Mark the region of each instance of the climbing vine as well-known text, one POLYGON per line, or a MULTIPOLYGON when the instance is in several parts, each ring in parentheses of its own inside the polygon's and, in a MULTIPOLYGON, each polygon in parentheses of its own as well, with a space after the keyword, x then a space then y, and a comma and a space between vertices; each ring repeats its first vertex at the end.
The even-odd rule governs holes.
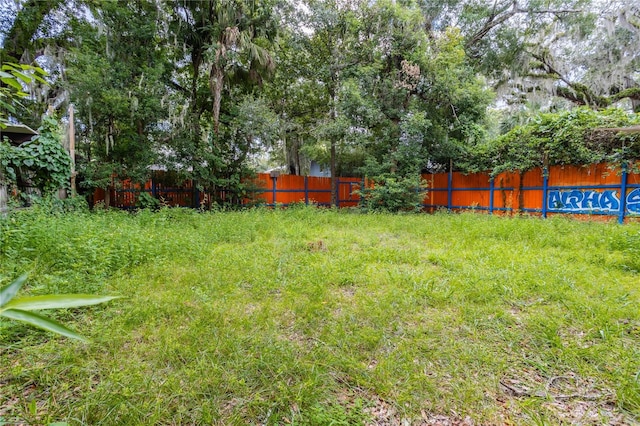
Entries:
POLYGON ((19 180, 40 189, 44 195, 55 191, 59 189, 68 187, 71 174, 71 159, 61 144, 61 134, 57 119, 47 116, 43 120, 37 136, 17 147, 13 147, 5 140, 0 143, 0 172, 9 183, 15 185, 19 180))
POLYGON ((640 114, 630 114, 622 110, 613 108, 600 111, 595 111, 585 107, 556 113, 541 114, 530 124, 516 127, 507 133, 491 141, 475 147, 472 152, 472 159, 464 168, 470 171, 492 170, 493 175, 506 171, 524 171, 537 167, 556 165, 585 165, 605 162, 619 164, 637 160, 640 156, 640 132, 628 133, 620 131, 626 127, 640 124, 640 114))

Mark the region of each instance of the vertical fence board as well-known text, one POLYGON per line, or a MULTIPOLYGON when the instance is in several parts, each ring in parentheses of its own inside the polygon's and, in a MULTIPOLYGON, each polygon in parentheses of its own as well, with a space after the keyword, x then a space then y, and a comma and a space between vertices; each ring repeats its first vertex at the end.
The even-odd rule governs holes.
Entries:
POLYGON ((309 202, 320 205, 330 205, 331 199, 331 178, 323 177, 308 177, 309 198, 309 202))
POLYGON ((490 190, 489 175, 483 173, 463 174, 456 171, 453 175, 452 207, 464 209, 469 208, 483 210, 488 210, 489 206, 490 190))
MULTIPOLYGON (((567 166, 551 166, 548 175, 547 204, 543 207, 544 195, 543 186, 544 178, 542 169, 534 169, 523 173, 515 172, 503 172, 492 178, 488 173, 465 174, 454 171, 449 187, 449 173, 426 174, 422 176, 425 182, 426 193, 423 202, 424 210, 430 212, 447 207, 450 195, 452 209, 476 209, 495 214, 511 214, 522 213, 542 215, 546 209, 548 215, 567 214, 583 218, 613 220, 621 215, 628 221, 630 216, 640 216, 640 174, 634 172, 640 163, 633 166, 627 174, 626 188, 622 185, 620 168, 612 168, 605 164, 592 165, 587 167, 567 166)), ((255 202, 266 205, 300 203, 329 205, 331 197, 331 179, 326 177, 311 177, 288 175, 280 175, 275 180, 268 174, 258 174, 251 183, 259 189, 252 199, 245 199, 244 203, 255 202)), ((160 175, 142 185, 134 183, 127 179, 115 182, 116 189, 111 191, 111 206, 128 209, 137 207, 140 192, 145 191, 171 206, 191 207, 200 205, 200 196, 192 181, 169 185, 162 180, 160 175)), ((360 178, 341 177, 337 179, 338 199, 341 207, 357 206, 360 198, 354 193, 363 183, 372 184, 360 178)), ((104 201, 106 197, 105 190, 98 189, 94 193, 94 203, 104 201)), ((221 193, 220 197, 227 197, 231 195, 221 193)))
POLYGON ((517 208, 517 201, 515 189, 518 187, 519 182, 519 178, 517 174, 507 172, 503 172, 494 177, 494 212, 497 214, 507 214, 512 213, 514 208, 517 208))

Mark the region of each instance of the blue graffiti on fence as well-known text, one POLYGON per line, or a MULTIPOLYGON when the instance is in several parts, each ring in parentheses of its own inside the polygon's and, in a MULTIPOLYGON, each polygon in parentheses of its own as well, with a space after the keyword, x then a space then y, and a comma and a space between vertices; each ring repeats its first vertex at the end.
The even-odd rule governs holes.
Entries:
MULTIPOLYGON (((548 210, 555 212, 567 212, 571 213, 590 212, 618 212, 620 208, 620 202, 618 194, 615 190, 607 190, 600 192, 592 190, 570 190, 566 191, 552 190, 548 194, 548 210)), ((640 202, 640 194, 638 196, 640 202)))
POLYGON ((626 203, 628 212, 632 214, 640 214, 640 188, 636 188, 627 195, 626 203))

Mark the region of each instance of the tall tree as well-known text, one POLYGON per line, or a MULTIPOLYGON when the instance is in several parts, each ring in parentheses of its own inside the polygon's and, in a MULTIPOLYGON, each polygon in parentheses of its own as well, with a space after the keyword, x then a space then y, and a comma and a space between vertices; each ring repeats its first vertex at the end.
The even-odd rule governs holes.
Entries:
POLYGON ((307 18, 304 24, 304 31, 310 31, 312 35, 305 41, 304 48, 309 56, 302 73, 309 80, 320 82, 319 88, 327 103, 323 111, 316 111, 319 119, 316 125, 316 134, 320 140, 327 140, 329 144, 329 163, 332 182, 331 205, 337 205, 337 188, 335 182, 337 178, 337 155, 338 145, 344 138, 348 125, 339 112, 339 91, 345 77, 351 68, 355 67, 359 62, 357 50, 357 38, 356 28, 358 24, 358 17, 364 3, 360 1, 342 2, 337 0, 323 1, 312 0, 306 3, 308 10, 307 18))
POLYGON ((279 2, 275 0, 249 1, 232 0, 195 2, 182 0, 167 1, 168 27, 168 38, 173 43, 174 68, 167 82, 174 88, 173 97, 177 107, 183 111, 178 120, 172 120, 173 137, 167 149, 174 165, 181 166, 190 165, 187 175, 196 179, 200 185, 217 193, 219 189, 242 191, 241 179, 248 174, 247 163, 258 141, 256 135, 248 142, 243 132, 238 132, 237 119, 249 104, 259 101, 258 92, 264 80, 271 72, 275 65, 270 52, 272 43, 277 33, 275 13, 279 2))
POLYGON ((277 30, 272 10, 276 1, 256 1, 248 2, 237 0, 225 0, 219 1, 209 0, 196 2, 192 1, 178 0, 171 3, 176 21, 174 26, 175 34, 184 37, 190 58, 192 77, 191 81, 192 109, 197 110, 197 88, 202 66, 208 68, 208 82, 212 98, 211 109, 214 133, 219 134, 221 104, 225 86, 232 80, 248 80, 259 83, 262 79, 261 72, 273 70, 275 64, 268 49, 270 42, 275 36, 277 30))
MULTIPOLYGON (((507 97, 515 102, 532 99, 532 95, 551 97, 556 96, 575 105, 587 105, 593 108, 603 108, 625 99, 630 100, 636 110, 640 104, 640 89, 637 82, 640 55, 640 10, 631 3, 621 0, 602 2, 587 0, 556 0, 541 2, 526 0, 499 0, 490 3, 473 0, 461 0, 448 10, 443 10, 445 19, 454 20, 451 12, 455 11, 457 24, 461 27, 466 39, 465 46, 468 55, 507 97)), ((435 19, 443 20, 442 14, 435 19)))
POLYGON ((105 187, 114 173, 137 180, 145 180, 150 173, 149 166, 155 162, 157 151, 155 143, 167 117, 167 110, 162 107, 162 99, 167 95, 167 87, 163 80, 167 66, 166 57, 166 44, 160 38, 161 23, 159 19, 160 11, 154 2, 108 2, 95 12, 92 22, 76 27, 76 37, 82 37, 82 44, 70 51, 65 72, 67 86, 77 110, 78 129, 80 134, 82 162, 87 183, 105 187), (149 48, 150 40, 154 46, 149 48))
POLYGON ((22 2, 17 2, 11 7, 3 7, 4 12, 0 14, 0 21, 4 24, 2 27, 3 45, 0 51, 0 62, 20 62, 31 64, 35 58, 41 55, 43 50, 51 40, 51 34, 46 30, 52 28, 51 13, 64 6, 64 0, 52 0, 46 1, 29 0, 22 2))

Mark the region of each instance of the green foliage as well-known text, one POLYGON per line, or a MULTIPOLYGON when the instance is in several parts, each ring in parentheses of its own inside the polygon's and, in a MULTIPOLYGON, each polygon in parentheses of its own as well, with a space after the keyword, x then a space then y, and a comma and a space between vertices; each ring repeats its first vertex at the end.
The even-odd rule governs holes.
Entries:
POLYGON ((93 23, 75 23, 74 32, 83 38, 83 42, 70 49, 66 66, 66 84, 77 112, 75 117, 78 140, 77 165, 82 186, 88 189, 109 187, 113 174, 139 183, 145 181, 152 174, 148 166, 159 163, 157 138, 167 136, 166 128, 178 106, 162 103, 170 98, 165 80, 170 67, 164 41, 159 39, 159 30, 161 14, 160 4, 147 2, 137 3, 107 2, 100 4, 93 23), (149 42, 153 42, 154 48, 149 49, 149 42))
POLYGON ((410 211, 417 212, 422 208, 422 204, 426 191, 424 188, 425 183, 419 173, 407 176, 403 176, 393 173, 375 175, 372 187, 364 188, 356 192, 362 198, 361 205, 365 211, 384 211, 391 212, 410 211))
POLYGON ((29 180, 46 194, 68 187, 71 174, 71 159, 63 147, 61 141, 61 131, 57 120, 53 117, 45 116, 42 121, 42 126, 38 129, 39 135, 24 143, 18 149, 18 162, 15 166, 22 170, 27 170, 22 176, 29 180))
POLYGON ((143 191, 138 196, 136 207, 143 209, 150 209, 154 210, 160 207, 160 201, 147 192, 143 191))
POLYGON ((31 208, 39 214, 50 215, 61 215, 73 212, 89 212, 89 207, 87 201, 83 196, 75 196, 61 199, 56 192, 37 197, 32 197, 30 200, 31 208))
POLYGON ((361 206, 368 211, 387 211, 391 212, 408 211, 419 211, 422 207, 423 200, 426 192, 426 185, 421 176, 421 171, 426 157, 424 153, 425 149, 422 144, 425 134, 431 126, 424 113, 409 114, 400 125, 402 133, 400 141, 391 152, 380 163, 372 157, 366 159, 362 172, 365 176, 373 181, 372 185, 361 189, 357 192, 362 199, 361 206))
POLYGON ((218 194, 221 190, 225 191, 225 196, 211 200, 219 207, 239 207, 243 198, 250 198, 250 193, 254 186, 250 179, 253 175, 252 163, 264 150, 275 144, 280 132, 278 118, 273 113, 263 99, 258 98, 248 95, 230 110, 228 116, 229 122, 219 127, 219 134, 210 133, 206 144, 191 145, 191 141, 186 141, 188 145, 180 155, 202 159, 191 170, 185 173, 187 177, 193 178, 202 189, 218 194))
POLYGON ((24 89, 38 82, 46 85, 46 81, 42 78, 48 74, 39 67, 22 64, 8 63, 2 63, 0 70, 0 80, 3 84, 0 87, 0 129, 5 128, 8 121, 8 115, 16 113, 16 106, 19 105, 19 100, 27 97, 28 93, 24 89))
POLYGON ((4 175, 5 180, 10 184, 15 185, 19 179, 25 185, 38 187, 44 196, 51 194, 61 188, 68 188, 71 174, 71 160, 61 143, 61 132, 57 121, 54 117, 45 116, 42 121, 42 126, 38 129, 39 135, 17 147, 11 146, 7 140, 0 142, 0 175, 4 175))
POLYGON ((606 128, 618 128, 640 123, 640 117, 636 114, 629 114, 619 109, 611 109, 596 111, 583 107, 564 112, 541 114, 535 118, 528 124, 516 127, 507 133, 486 144, 480 144, 474 148, 471 164, 467 164, 467 169, 472 171, 491 170, 494 175, 506 170, 526 170, 547 165, 585 165, 604 162, 615 164, 622 164, 633 161, 640 157, 640 134, 622 134, 606 128))
POLYGON ((181 89, 176 107, 183 110, 182 117, 172 117, 171 142, 165 145, 171 153, 166 160, 168 168, 182 171, 187 176, 195 179, 200 187, 215 192, 225 190, 228 196, 213 200, 219 205, 237 205, 247 189, 242 180, 251 174, 256 152, 267 150, 280 134, 275 115, 257 93, 260 86, 273 70, 275 64, 270 51, 277 29, 274 0, 265 0, 249 2, 238 0, 223 2, 210 1, 194 2, 173 1, 168 3, 174 12, 170 19, 170 39, 185 40, 184 44, 175 45, 173 53, 181 61, 188 56, 188 63, 176 69, 176 79, 181 89))
MULTIPOLYGON (((600 107, 618 102, 628 108, 640 108, 634 72, 638 69, 638 13, 622 0, 614 0, 608 11, 600 11, 599 3, 589 0, 563 0, 525 2, 465 0, 421 1, 291 1, 265 0, 122 2, 81 2, 85 14, 63 1, 28 2, 0 15, 7 36, 2 56, 32 62, 37 55, 47 55, 42 62, 55 71, 51 90, 30 93, 33 103, 50 101, 65 89, 77 110, 79 186, 88 189, 110 187, 114 176, 143 182, 151 175, 150 166, 161 164, 197 181, 200 188, 237 193, 215 201, 234 204, 249 190, 241 183, 255 169, 279 166, 299 175, 307 171, 311 160, 330 165, 333 176, 369 173, 364 165, 376 164, 385 169, 369 177, 407 187, 420 171, 443 171, 453 164, 462 169, 532 167, 552 157, 557 151, 556 163, 604 158, 630 159, 635 148, 630 147, 598 156, 598 148, 558 142, 580 136, 567 134, 547 143, 523 130, 521 148, 508 142, 487 143, 486 108, 495 98, 490 87, 501 88, 500 99, 517 106, 534 94, 556 97, 553 107, 565 108, 570 102, 600 107), (403 171, 402 160, 392 158, 410 138, 417 170, 403 171), (602 48, 578 49, 576 45, 602 48)), ((14 90, 13 101, 43 70, 11 63, 3 69, 3 90, 14 90)), ((16 170, 7 170, 15 153, 1 147, 6 179, 12 180, 16 170)), ((548 129, 557 133, 576 132, 570 119, 563 128, 548 129)), ((513 117, 509 129, 523 118, 513 117)))
POLYGON ((11 145, 5 136, 0 142, 0 182, 4 184, 8 183, 11 184, 15 184, 17 177, 15 165, 20 163, 18 162, 20 157, 18 148, 11 145))
POLYGON ((21 321, 35 327, 71 338, 82 340, 86 340, 85 338, 56 321, 31 311, 38 310, 59 309, 63 309, 94 305, 109 301, 118 298, 113 296, 100 296, 84 294, 75 294, 51 295, 24 297, 17 298, 15 297, 27 278, 26 274, 20 277, 0 290, 0 316, 18 321, 21 321))
POLYGON ((418 4, 409 2, 354 2, 350 3, 310 1, 304 25, 314 29, 311 35, 293 29, 289 41, 291 51, 280 52, 284 61, 293 65, 290 69, 279 70, 275 81, 286 88, 273 88, 273 103, 282 113, 282 121, 291 129, 287 135, 287 163, 295 165, 300 162, 299 153, 322 164, 332 164, 333 175, 363 175, 377 182, 388 182, 388 187, 379 186, 372 191, 387 191, 379 197, 365 190, 377 205, 384 199, 397 199, 382 208, 405 209, 420 203, 421 195, 414 190, 419 184, 421 171, 448 169, 450 160, 464 158, 471 146, 484 141, 486 134, 483 128, 486 108, 493 98, 485 83, 477 74, 465 54, 463 34, 451 27, 435 32, 428 32, 426 18, 418 4), (292 72, 298 66, 304 73, 292 72))

